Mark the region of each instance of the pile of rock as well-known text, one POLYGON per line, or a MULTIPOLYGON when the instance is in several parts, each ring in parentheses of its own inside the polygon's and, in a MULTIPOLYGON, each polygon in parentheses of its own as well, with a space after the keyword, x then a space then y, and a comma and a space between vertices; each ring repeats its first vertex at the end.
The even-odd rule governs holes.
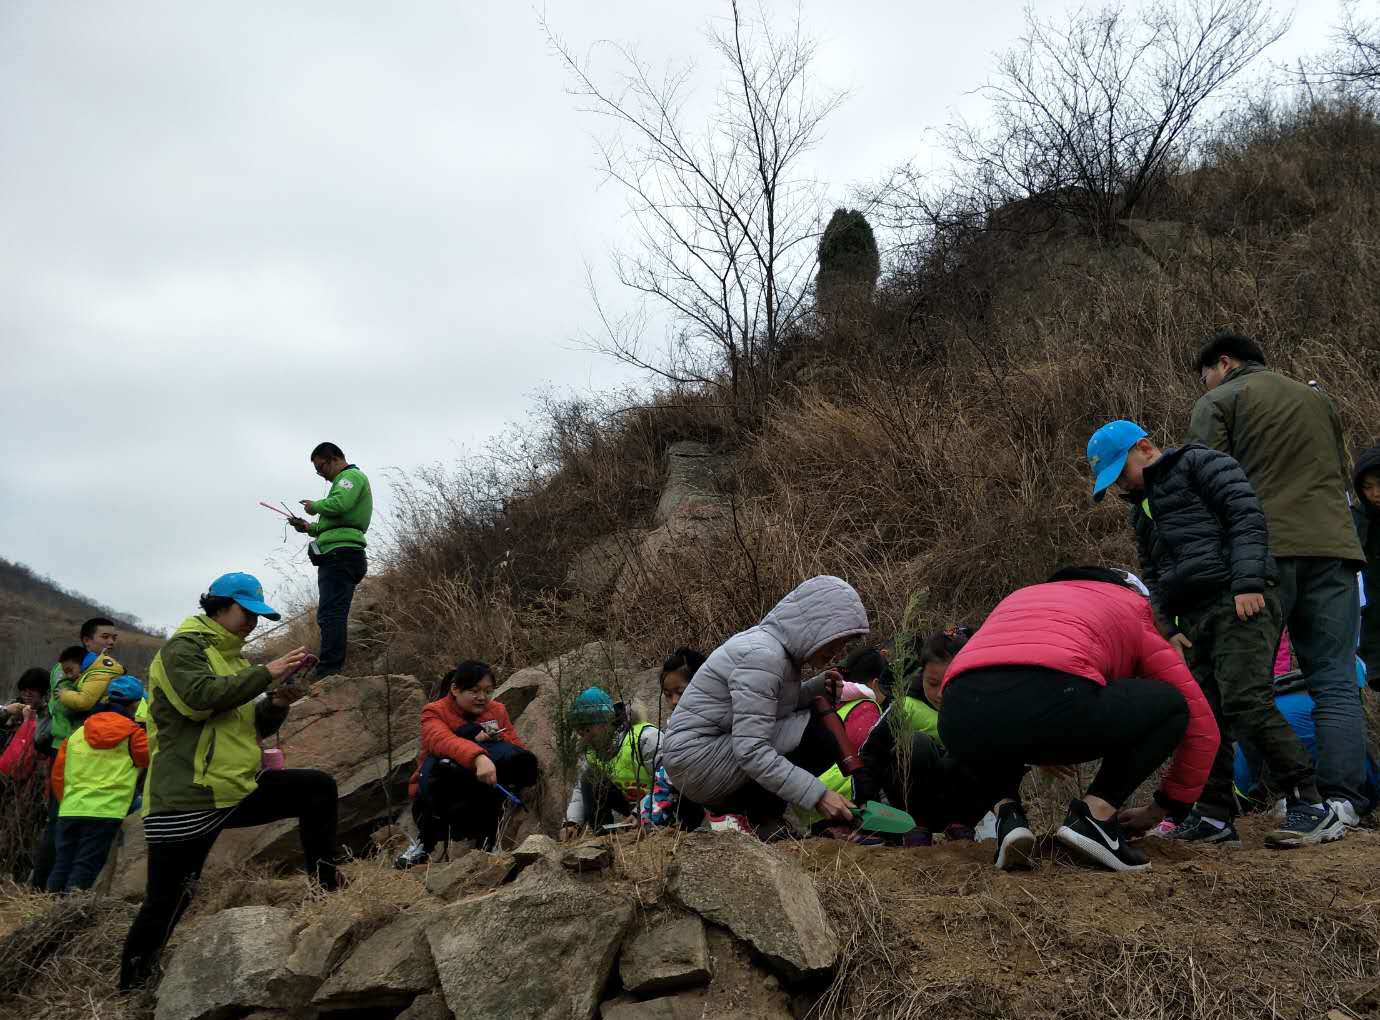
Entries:
POLYGON ((426 897, 403 912, 367 926, 347 911, 327 912, 306 926, 281 907, 249 906, 222 911, 190 924, 171 954, 157 994, 156 1020, 209 1020, 378 1016, 411 1020, 524 1020, 688 1020, 754 1017, 781 1020, 792 1016, 790 989, 811 988, 833 970, 838 943, 808 875, 786 856, 744 835, 700 832, 677 840, 664 887, 650 897, 620 878, 609 844, 598 842, 563 847, 542 836, 531 836, 512 856, 475 852, 428 869, 426 897))

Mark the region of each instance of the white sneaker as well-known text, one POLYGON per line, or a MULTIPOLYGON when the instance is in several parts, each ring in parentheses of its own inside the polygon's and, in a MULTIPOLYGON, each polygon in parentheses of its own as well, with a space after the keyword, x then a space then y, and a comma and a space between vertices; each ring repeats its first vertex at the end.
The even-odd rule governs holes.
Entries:
POLYGON ((1327 802, 1334 808, 1339 818, 1348 829, 1354 829, 1360 827, 1360 818, 1351 802, 1344 799, 1334 799, 1327 802))
POLYGON ((412 843, 394 862, 394 866, 399 870, 407 870, 411 868, 428 862, 430 856, 418 840, 412 843))
POLYGON ((705 827, 710 831, 724 831, 737 832, 749 835, 755 835, 753 828, 745 815, 734 813, 726 813, 721 815, 705 812, 705 827))

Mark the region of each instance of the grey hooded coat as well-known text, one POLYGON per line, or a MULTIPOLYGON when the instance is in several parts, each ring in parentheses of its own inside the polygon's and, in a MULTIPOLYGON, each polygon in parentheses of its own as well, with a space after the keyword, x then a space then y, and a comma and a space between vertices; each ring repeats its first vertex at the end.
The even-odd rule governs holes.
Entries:
POLYGON ((717 648, 695 674, 668 723, 663 742, 663 764, 673 785, 689 800, 712 806, 751 780, 786 801, 810 809, 827 789, 820 780, 782 756, 798 747, 809 719, 809 700, 823 692, 823 676, 802 684, 801 665, 832 640, 868 634, 869 626, 863 603, 854 589, 838 577, 819 576, 806 581, 785 597, 758 625, 736 635, 717 648))

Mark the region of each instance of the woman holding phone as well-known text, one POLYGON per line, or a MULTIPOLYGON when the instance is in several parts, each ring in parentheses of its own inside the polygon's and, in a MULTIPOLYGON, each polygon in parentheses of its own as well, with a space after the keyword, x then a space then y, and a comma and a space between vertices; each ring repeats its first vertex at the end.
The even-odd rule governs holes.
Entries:
POLYGON ((243 656, 243 644, 262 617, 277 621, 281 615, 264 602, 262 584, 251 574, 236 572, 217 577, 200 601, 202 612, 184 621, 155 657, 148 673, 148 736, 150 763, 144 790, 144 822, 148 867, 145 899, 126 939, 121 964, 120 988, 129 989, 146 983, 163 945, 190 901, 191 890, 221 829, 255 826, 289 817, 298 817, 308 872, 328 891, 338 888, 336 865, 337 785, 328 773, 307 769, 262 770, 259 740, 279 730, 291 704, 305 692, 292 682, 312 658, 302 646, 262 666, 252 666, 243 656))

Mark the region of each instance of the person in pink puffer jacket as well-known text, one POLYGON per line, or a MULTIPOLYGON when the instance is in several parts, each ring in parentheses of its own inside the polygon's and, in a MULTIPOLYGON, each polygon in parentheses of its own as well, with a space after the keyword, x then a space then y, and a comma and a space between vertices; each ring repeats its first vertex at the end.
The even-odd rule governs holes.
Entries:
POLYGON ((1028 765, 1070 765, 1101 759, 1101 766, 1083 798, 1074 801, 1055 837, 1086 860, 1118 872, 1148 869, 1146 856, 1128 843, 1123 828, 1144 831, 1168 816, 1185 817, 1203 789, 1221 738, 1208 703, 1182 659, 1155 628, 1149 601, 1118 572, 1101 568, 1072 568, 1056 573, 1050 582, 1020 589, 1002 601, 953 660, 945 674, 938 730, 947 749, 977 775, 989 794, 998 822, 997 866, 1004 870, 1030 866, 1035 840, 1020 803, 1019 786, 1028 765), (1118 813, 1125 801, 1172 754, 1153 806, 1118 813))

